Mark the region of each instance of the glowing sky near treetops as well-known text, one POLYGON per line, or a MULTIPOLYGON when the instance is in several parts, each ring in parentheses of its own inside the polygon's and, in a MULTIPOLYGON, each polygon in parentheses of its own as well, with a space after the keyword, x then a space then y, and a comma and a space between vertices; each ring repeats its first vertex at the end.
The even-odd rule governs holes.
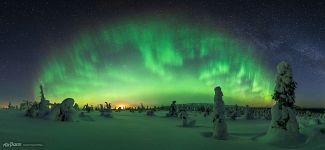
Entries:
POLYGON ((270 104, 274 78, 254 54, 254 50, 248 46, 244 46, 226 34, 207 27, 202 27, 179 21, 163 19, 130 19, 105 26, 101 26, 96 29, 84 31, 70 43, 65 44, 64 48, 56 51, 43 63, 43 67, 35 86, 35 96, 39 96, 39 83, 44 84, 46 98, 57 103, 67 97, 71 97, 81 104, 89 103, 93 104, 102 103, 108 101, 118 104, 132 104, 136 105, 142 103, 150 105, 155 104, 169 104, 173 99, 179 103, 206 102, 212 102, 213 94, 213 88, 217 85, 221 86, 224 94, 224 99, 227 104, 236 104, 265 105, 270 104))

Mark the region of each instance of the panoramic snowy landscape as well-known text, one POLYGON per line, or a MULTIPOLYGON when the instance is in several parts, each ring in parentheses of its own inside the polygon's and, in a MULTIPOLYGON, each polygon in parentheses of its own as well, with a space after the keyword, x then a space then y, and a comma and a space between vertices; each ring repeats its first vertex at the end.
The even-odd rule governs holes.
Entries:
MULTIPOLYGON (((113 112, 113 118, 107 118, 101 117, 99 112, 92 112, 88 114, 91 119, 78 118, 77 122, 60 122, 26 118, 23 111, 11 110, 0 110, 0 142, 8 142, 41 144, 41 147, 13 147, 10 149, 44 149, 48 150, 67 149, 119 149, 150 150, 155 149, 159 150, 202 149, 208 150, 219 149, 228 149, 232 150, 245 149, 263 150, 286 149, 292 149, 285 146, 281 146, 268 144, 258 140, 258 137, 265 134, 270 124, 270 120, 260 119, 249 120, 242 118, 234 120, 227 118, 229 136, 229 140, 216 140, 208 135, 213 131, 212 116, 204 118, 203 113, 193 112, 189 113, 190 118, 197 120, 195 127, 182 127, 182 120, 179 118, 169 118, 165 117, 166 111, 157 111, 155 116, 148 116, 144 113, 124 111, 120 112, 113 112)), ((322 125, 319 125, 312 120, 316 117, 298 117, 301 125, 301 131, 306 136, 306 140, 302 143, 294 147, 294 149, 303 150, 321 150, 325 148, 325 132, 321 133, 320 129, 325 128, 324 123, 325 119, 323 114, 322 125)), ((286 138, 285 143, 292 142, 286 138)))
POLYGON ((82 1, 45 0, 0 0, 0 150, 12 149, 23 150, 140 150, 325 150, 325 1, 317 1, 301 0, 297 1, 275 0, 244 1, 240 0, 89 0, 82 1))

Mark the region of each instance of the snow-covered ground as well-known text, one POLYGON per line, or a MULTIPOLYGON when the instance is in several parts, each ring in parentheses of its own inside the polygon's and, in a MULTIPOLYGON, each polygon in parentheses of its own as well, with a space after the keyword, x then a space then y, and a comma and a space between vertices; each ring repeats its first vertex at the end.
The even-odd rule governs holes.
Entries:
MULTIPOLYGON (((89 114, 92 119, 88 118, 81 118, 76 122, 63 122, 29 118, 24 116, 24 112, 15 110, 0 110, 0 149, 18 149, 22 150, 26 149, 67 150, 90 150, 105 149, 122 150, 126 149, 135 150, 214 150, 242 150, 246 149, 253 150, 264 150, 289 149, 289 148, 266 144, 262 141, 258 140, 268 129, 270 121, 266 120, 246 120, 242 119, 234 120, 227 119, 228 132, 230 136, 228 140, 216 140, 211 137, 213 126, 211 117, 204 118, 203 114, 195 113, 190 113, 190 118, 196 120, 196 127, 191 127, 185 128, 181 127, 182 119, 164 117, 167 112, 156 112, 156 116, 147 116, 145 112, 141 113, 136 112, 132 113, 127 111, 117 112, 113 113, 114 118, 105 118, 100 116, 99 112, 93 112, 89 114), (42 147, 13 147, 9 148, 3 147, 3 143, 10 143, 10 142, 27 144, 42 144, 42 147)), ((298 150, 325 150, 325 134, 319 132, 320 128, 324 128, 325 119, 322 125, 311 124, 309 120, 299 119, 301 132, 307 137, 306 142, 294 148, 298 150)), ((290 142, 289 138, 286 142, 290 142)))

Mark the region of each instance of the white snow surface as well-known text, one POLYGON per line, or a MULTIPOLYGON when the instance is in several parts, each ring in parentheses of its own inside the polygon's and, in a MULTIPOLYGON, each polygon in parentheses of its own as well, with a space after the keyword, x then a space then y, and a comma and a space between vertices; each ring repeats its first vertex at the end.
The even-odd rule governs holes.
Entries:
MULTIPOLYGON (((213 131, 212 115, 204 119, 203 114, 195 112, 187 112, 190 118, 196 120, 196 127, 182 127, 182 119, 178 118, 169 118, 165 117, 166 111, 155 112, 155 116, 147 116, 146 113, 142 113, 125 111, 112 113, 113 118, 101 117, 99 112, 85 113, 87 118, 80 118, 74 122, 63 122, 24 117, 24 112, 15 110, 0 110, 0 149, 39 150, 98 150, 104 149, 119 150, 201 150, 276 150, 280 149, 311 150, 325 150, 325 135, 318 130, 324 127, 325 120, 321 120, 322 124, 313 124, 304 118, 297 118, 300 126, 300 132, 306 137, 305 141, 293 147, 286 147, 286 144, 282 145, 276 145, 257 140, 266 133, 270 124, 270 120, 252 120, 240 119, 236 120, 226 119, 229 136, 227 140, 216 140, 211 136, 213 131), (3 144, 8 142, 36 144, 42 144, 42 147, 13 147, 9 148, 3 147, 3 144)), ((291 143, 290 139, 284 139, 286 143, 291 143)))

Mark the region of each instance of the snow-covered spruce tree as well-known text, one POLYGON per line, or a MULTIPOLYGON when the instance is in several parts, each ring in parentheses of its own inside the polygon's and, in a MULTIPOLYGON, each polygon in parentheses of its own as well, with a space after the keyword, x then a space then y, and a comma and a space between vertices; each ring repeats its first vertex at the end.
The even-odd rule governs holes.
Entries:
POLYGON ((40 89, 41 99, 39 103, 35 102, 33 103, 31 107, 27 106, 29 105, 28 101, 26 102, 27 108, 25 117, 26 116, 34 118, 39 117, 37 118, 42 118, 46 116, 50 111, 49 104, 51 103, 47 100, 46 100, 43 89, 43 87, 44 86, 40 85, 40 89))
POLYGON ((196 120, 190 119, 188 114, 187 113, 185 109, 181 109, 179 115, 179 116, 182 120, 182 127, 194 127, 196 123, 196 120))
POLYGON ((287 107, 293 107, 293 106, 295 102, 295 91, 297 83, 293 80, 292 71, 292 70, 289 64, 285 62, 282 62, 277 65, 277 72, 276 83, 274 91, 274 95, 272 97, 275 101, 287 107))
POLYGON ((43 87, 44 86, 40 85, 40 89, 41 99, 39 105, 38 117, 42 118, 43 117, 47 115, 50 111, 49 106, 50 103, 49 100, 46 100, 43 89, 43 87))
POLYGON ((33 102, 31 105, 31 107, 26 110, 26 112, 25 116, 29 117, 34 118, 38 117, 39 104, 37 102, 33 102))
POLYGON ((73 107, 76 111, 79 111, 80 109, 78 104, 76 102, 73 107))
POLYGON ((228 136, 227 127, 225 120, 225 112, 224 103, 222 98, 223 94, 221 90, 221 86, 220 88, 219 86, 214 89, 215 93, 214 100, 214 116, 213 120, 214 126, 214 130, 213 134, 214 138, 221 140, 225 140, 228 136))
POLYGON ((182 119, 182 126, 185 127, 187 126, 188 119, 187 121, 188 118, 188 115, 186 111, 183 109, 180 111, 179 117, 182 119))
POLYGON ((111 109, 111 103, 109 103, 105 102, 107 111, 109 112, 113 111, 111 109))
POLYGON ((104 117, 110 118, 114 117, 112 116, 111 103, 109 103, 105 102, 105 106, 106 104, 105 109, 102 104, 101 108, 102 107, 100 111, 100 115, 104 117))
POLYGON ((177 115, 177 110, 176 101, 173 101, 169 108, 169 112, 165 115, 168 117, 177 117, 178 113, 177 115))
POLYGON ((267 142, 287 145, 292 144, 298 144, 302 142, 304 138, 299 132, 299 127, 293 107, 295 102, 295 91, 297 83, 293 79, 291 66, 286 62, 282 62, 277 65, 277 72, 276 83, 274 91, 274 95, 272 97, 276 102, 274 106, 272 107, 271 112, 272 117, 271 124, 269 128, 266 136, 267 142))
POLYGON ((14 107, 10 101, 8 104, 8 109, 14 109, 14 107))
POLYGON ((238 111, 238 107, 237 103, 234 107, 230 117, 232 120, 236 120, 236 118, 237 118, 239 113, 238 111))

